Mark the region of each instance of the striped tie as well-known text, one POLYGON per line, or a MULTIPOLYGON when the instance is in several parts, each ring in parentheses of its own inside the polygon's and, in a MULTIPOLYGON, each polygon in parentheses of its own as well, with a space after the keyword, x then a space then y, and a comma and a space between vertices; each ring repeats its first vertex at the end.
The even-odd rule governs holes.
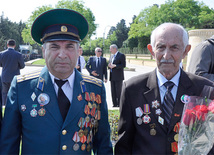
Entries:
POLYGON ((167 90, 164 97, 163 111, 165 112, 165 118, 167 125, 169 124, 173 108, 174 101, 171 91, 172 87, 173 89, 174 83, 170 81, 169 81, 165 83, 164 82, 164 86, 165 86, 167 90))

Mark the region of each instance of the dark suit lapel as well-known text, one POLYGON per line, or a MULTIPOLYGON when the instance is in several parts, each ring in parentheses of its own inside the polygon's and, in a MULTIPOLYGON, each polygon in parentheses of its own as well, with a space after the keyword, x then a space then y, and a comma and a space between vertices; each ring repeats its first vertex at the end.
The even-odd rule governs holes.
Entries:
POLYGON ((192 82, 184 71, 181 71, 181 75, 179 80, 179 84, 176 97, 176 100, 173 111, 170 123, 169 132, 173 129, 177 122, 180 122, 182 115, 184 105, 185 104, 181 102, 181 96, 187 94, 193 96, 191 95, 195 95, 194 93, 196 89, 196 88, 193 87, 192 82))
POLYGON ((148 79, 147 86, 150 89, 144 93, 144 95, 146 99, 150 106, 151 114, 152 115, 154 116, 155 120, 152 121, 157 122, 154 124, 161 126, 162 129, 166 132, 167 132, 167 129, 165 125, 164 124, 164 116, 163 112, 162 107, 160 96, 159 89, 157 82, 156 70, 154 70, 150 75, 148 79), (160 105, 160 106, 156 108, 154 107, 153 106, 153 102, 155 102, 158 101, 160 105), (158 109, 162 111, 160 115, 156 114, 156 110, 158 110, 158 109))
POLYGON ((75 68, 75 78, 73 90, 73 97, 72 102, 67 115, 63 126, 64 127, 66 126, 75 119, 76 116, 81 112, 83 112, 86 100, 85 102, 84 98, 84 95, 81 90, 80 82, 83 80, 81 75, 75 68), (77 97, 81 94, 82 95, 82 99, 80 102, 77 97))
POLYGON ((62 126, 63 120, 61 114, 59 110, 57 98, 55 90, 52 82, 50 76, 46 67, 44 67, 40 75, 40 77, 44 79, 44 87, 42 92, 38 87, 37 89, 40 93, 44 93, 48 95, 50 98, 50 100, 48 104, 43 107, 47 110, 45 111, 50 114, 60 127, 62 126))

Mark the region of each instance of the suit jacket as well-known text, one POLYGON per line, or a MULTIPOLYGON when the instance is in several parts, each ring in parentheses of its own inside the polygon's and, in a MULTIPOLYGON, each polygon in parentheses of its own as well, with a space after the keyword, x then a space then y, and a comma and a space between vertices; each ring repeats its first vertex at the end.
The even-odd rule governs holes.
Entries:
POLYGON ((188 69, 188 72, 205 77, 213 81, 214 81, 214 36, 211 37, 211 38, 203 42, 194 48, 193 53, 192 53, 188 69))
POLYGON ((81 69, 81 73, 83 69, 85 66, 85 62, 86 64, 84 57, 80 55, 77 60, 76 66, 78 66, 78 60, 80 56, 80 61, 81 67, 80 65, 81 69))
MULTIPOLYGON (((115 154, 175 154, 175 152, 172 152, 172 146, 175 142, 174 136, 178 133, 173 130, 175 126, 180 120, 182 115, 184 103, 181 102, 181 96, 185 94, 188 95, 199 96, 205 84, 206 85, 213 86, 214 84, 213 82, 201 77, 182 71, 180 76, 176 99, 172 116, 168 130, 164 123, 162 124, 158 122, 162 122, 160 118, 164 118, 163 109, 161 102, 157 80, 156 71, 154 71, 146 74, 137 76, 126 81, 124 83, 121 96, 120 111, 120 118, 118 132, 120 138, 116 144, 115 149, 115 154), (144 106, 146 106, 147 104, 150 108, 150 113, 147 114, 151 119, 149 123, 145 123, 139 124, 137 122, 136 110, 139 107, 145 112, 144 106), (162 112, 159 116, 156 112, 157 108, 152 108, 152 102, 157 101, 161 104, 159 108, 162 112), (155 129, 156 133, 153 133, 155 129)), ((142 118, 147 115, 144 112, 142 118)))
POLYGON ((36 72, 28 74, 24 76, 19 76, 13 79, 10 90, 8 94, 8 100, 2 125, 0 144, 0 154, 18 154, 19 150, 20 138, 22 141, 22 154, 91 154, 91 151, 86 149, 82 152, 81 148, 82 144, 80 141, 80 137, 75 134, 82 130, 88 129, 88 132, 83 133, 87 136, 81 140, 83 143, 85 139, 86 148, 89 146, 93 146, 93 150, 95 154, 112 154, 112 148, 110 140, 110 129, 108 121, 108 114, 106 100, 105 89, 101 80, 91 77, 81 75, 75 68, 75 79, 74 84, 73 99, 66 118, 64 122, 63 121, 58 105, 56 93, 47 68, 46 67, 40 72, 36 73, 36 72), (49 102, 42 107, 37 100, 39 95, 43 93, 49 96, 49 102), (95 108, 93 115, 88 113, 86 114, 85 108, 89 101, 95 108), (95 93, 96 99, 93 103, 87 95, 87 91, 91 96, 91 93, 95 93), (44 108, 46 112, 44 116, 38 114, 40 109, 44 108), (84 119, 88 115, 92 123, 85 123, 84 119), (80 146, 76 152, 73 147, 76 143, 80 146), (38 112, 36 116, 35 110, 38 112), (78 142, 74 142, 75 139, 78 142))
POLYGON ((21 53, 18 52, 11 48, 8 48, 8 49, 2 52, 0 56, 0 66, 3 67, 2 72, 2 77, 1 75, 2 81, 3 82, 11 82, 14 76, 20 74, 20 69, 24 68, 25 66, 24 60, 21 53))
MULTIPOLYGON (((114 59, 113 63, 114 65, 115 63, 116 67, 112 69, 109 70, 111 70, 110 73, 110 81, 123 81, 124 79, 124 69, 126 66, 126 59, 124 54, 120 52, 119 51, 114 59)), ((110 61, 111 63, 112 58, 111 56, 110 61)))
POLYGON ((99 78, 99 79, 103 80, 103 76, 106 80, 107 78, 107 63, 105 58, 101 57, 100 58, 100 67, 98 68, 96 64, 97 57, 95 56, 91 57, 90 57, 86 65, 86 69, 87 69, 91 76, 93 76, 92 74, 92 71, 96 71, 97 74, 99 74, 99 76, 94 76, 95 77, 99 78))

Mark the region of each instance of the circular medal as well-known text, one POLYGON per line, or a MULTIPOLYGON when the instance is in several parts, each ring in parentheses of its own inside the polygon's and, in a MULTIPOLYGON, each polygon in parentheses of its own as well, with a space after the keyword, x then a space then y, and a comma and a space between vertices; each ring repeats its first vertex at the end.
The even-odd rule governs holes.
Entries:
POLYGON ((44 116, 46 112, 47 111, 43 108, 41 108, 38 112, 39 116, 44 116))
POLYGON ((178 141, 179 133, 178 135, 177 133, 174 137, 174 139, 177 143, 178 141))
POLYGON ((182 95, 181 97, 181 101, 184 103, 188 103, 190 101, 190 97, 187 95, 182 95))
POLYGON ((79 137, 81 138, 84 134, 83 130, 81 128, 78 133, 79 137))
POLYGON ((142 124, 142 119, 140 118, 137 119, 137 124, 140 125, 142 124))
POLYGON ((76 151, 79 149, 79 143, 78 145, 77 143, 73 145, 73 150, 76 151))
POLYGON ((149 116, 150 115, 145 115, 142 120, 144 120, 142 121, 146 124, 150 123, 151 119, 149 116))
POLYGON ((21 110, 24 111, 26 110, 26 106, 25 105, 21 105, 21 110))
POLYGON ((32 109, 30 112, 30 114, 32 117, 36 117, 37 115, 37 110, 36 109, 32 109))
POLYGON ((95 108, 97 108, 97 106, 94 102, 92 106, 95 108))
POLYGON ((85 117, 85 121, 87 124, 90 120, 90 117, 88 116, 85 117))
POLYGON ((155 136, 156 134, 156 130, 155 129, 151 129, 150 131, 150 135, 155 136))
POLYGON ((49 103, 50 99, 48 95, 44 93, 42 93, 38 96, 37 100, 40 105, 45 105, 49 103))
POLYGON ((88 133, 88 129, 86 127, 83 132, 86 137, 88 133))
POLYGON ((81 149, 83 152, 86 148, 86 145, 84 144, 82 144, 81 149))

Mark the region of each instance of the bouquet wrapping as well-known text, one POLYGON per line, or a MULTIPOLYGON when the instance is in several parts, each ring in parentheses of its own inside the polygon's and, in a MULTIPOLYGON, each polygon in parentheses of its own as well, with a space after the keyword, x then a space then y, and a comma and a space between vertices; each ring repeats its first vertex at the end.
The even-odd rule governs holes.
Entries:
POLYGON ((194 96, 190 96, 184 95, 181 100, 185 103, 181 120, 178 142, 178 154, 181 155, 203 155, 208 154, 211 149, 213 145, 214 139, 214 100, 208 99, 205 97, 194 96))

